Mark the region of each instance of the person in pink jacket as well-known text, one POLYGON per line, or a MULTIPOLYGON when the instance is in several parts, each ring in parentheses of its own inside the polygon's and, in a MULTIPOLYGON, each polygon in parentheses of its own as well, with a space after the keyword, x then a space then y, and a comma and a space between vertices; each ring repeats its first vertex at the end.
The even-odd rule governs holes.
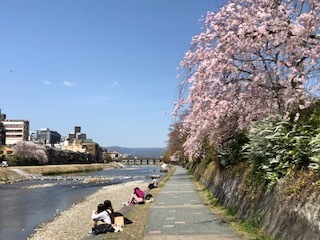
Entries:
POLYGON ((134 191, 131 195, 129 200, 127 203, 123 203, 127 206, 135 203, 144 203, 144 193, 140 188, 136 187, 134 190, 134 191))

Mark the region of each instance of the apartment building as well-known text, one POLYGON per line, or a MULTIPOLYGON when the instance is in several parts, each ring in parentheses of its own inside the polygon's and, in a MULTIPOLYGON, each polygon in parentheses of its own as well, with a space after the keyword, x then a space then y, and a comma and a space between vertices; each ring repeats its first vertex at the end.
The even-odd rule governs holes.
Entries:
POLYGON ((13 145, 20 141, 26 141, 28 140, 29 132, 29 121, 25 120, 7 120, 6 118, 6 114, 2 114, 0 108, 0 146, 1 144, 10 145, 8 146, 13 145))
POLYGON ((50 146, 54 146, 54 144, 59 143, 60 143, 61 139, 61 135, 56 131, 51 131, 50 129, 46 128, 41 128, 43 129, 30 131, 29 136, 29 140, 31 141, 40 143, 44 145, 50 146))
POLYGON ((96 143, 91 140, 93 139, 85 139, 87 140, 83 140, 82 147, 86 149, 86 152, 90 153, 93 157, 94 156, 95 161, 98 162, 101 160, 102 160, 102 149, 100 149, 99 144, 96 143))
POLYGON ((2 120, 1 122, 3 125, 5 129, 5 139, 6 145, 13 145, 20 141, 28 141, 29 133, 29 121, 25 120, 2 120))
POLYGON ((81 133, 81 127, 79 126, 75 126, 74 131, 73 133, 70 133, 68 137, 64 143, 61 147, 62 150, 67 150, 75 152, 84 153, 88 154, 92 157, 91 161, 94 162, 101 162, 102 160, 102 148, 96 143, 91 140, 93 139, 86 139, 86 135, 87 134, 81 133))
POLYGON ((86 148, 87 147, 83 146, 83 140, 71 139, 73 140, 66 141, 62 147, 61 148, 62 150, 66 150, 74 152, 84 153, 86 152, 86 148))

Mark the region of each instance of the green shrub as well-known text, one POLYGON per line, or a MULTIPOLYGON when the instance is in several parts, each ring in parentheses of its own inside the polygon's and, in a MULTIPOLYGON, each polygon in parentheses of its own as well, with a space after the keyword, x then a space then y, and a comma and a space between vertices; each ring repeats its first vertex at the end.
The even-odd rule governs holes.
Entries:
MULTIPOLYGON (((319 169, 320 163, 320 135, 319 132, 316 136, 311 139, 310 146, 312 153, 312 154, 310 158, 310 162, 309 167, 313 169, 319 169)), ((320 128, 318 131, 320 132, 320 128)))
POLYGON ((249 130, 249 143, 244 146, 244 151, 246 158, 253 162, 254 166, 254 171, 259 175, 266 179, 269 184, 275 184, 278 180, 286 174, 288 168, 294 167, 298 168, 311 167, 314 163, 318 161, 315 156, 316 154, 320 157, 320 138, 315 138, 319 133, 319 128, 315 129, 310 125, 306 125, 283 121, 281 117, 277 116, 272 116, 256 124, 249 130), (312 149, 318 149, 318 152, 312 149), (310 144, 313 140, 313 145, 310 144))
POLYGON ((225 214, 232 216, 236 216, 237 212, 236 208, 232 207, 227 207, 229 208, 226 208, 225 212, 227 213, 225 214))
POLYGON ((242 222, 242 230, 244 230, 246 232, 251 233, 255 233, 260 226, 259 225, 259 220, 256 218, 252 217, 247 219, 242 222))
POLYGON ((201 152, 197 160, 200 161, 204 162, 207 166, 210 162, 213 162, 216 158, 216 154, 213 145, 211 143, 209 138, 207 137, 205 137, 202 143, 201 152))
POLYGON ((304 109, 293 109, 290 114, 289 116, 290 120, 289 120, 292 124, 296 124, 298 128, 303 125, 307 125, 311 127, 311 129, 316 130, 320 125, 320 100, 316 100, 311 103, 309 107, 304 109), (298 113, 299 117, 299 118, 297 122, 295 123, 295 119, 298 113))
POLYGON ((308 150, 312 153, 308 152, 308 159, 302 159, 302 164, 305 163, 310 168, 315 169, 319 169, 320 163, 320 127, 319 129, 320 123, 320 100, 318 99, 313 102, 309 107, 305 109, 292 111, 290 118, 290 121, 296 125, 297 129, 298 129, 306 135, 308 136, 310 141, 308 143, 304 143, 309 145, 308 150), (299 120, 295 124, 294 119, 296 114, 299 114, 299 120))
POLYGON ((231 139, 224 143, 222 147, 219 152, 219 158, 222 166, 234 165, 244 160, 243 156, 242 149, 245 144, 248 143, 249 139, 248 139, 246 131, 242 131, 240 132, 235 134, 235 136, 231 139))

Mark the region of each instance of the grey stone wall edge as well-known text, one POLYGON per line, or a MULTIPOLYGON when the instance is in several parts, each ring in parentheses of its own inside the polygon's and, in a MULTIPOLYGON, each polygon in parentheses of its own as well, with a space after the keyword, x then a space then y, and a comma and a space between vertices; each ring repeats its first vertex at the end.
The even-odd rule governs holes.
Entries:
POLYGON ((202 184, 209 189, 212 193, 224 207, 231 207, 237 209, 237 215, 243 219, 254 216, 259 216, 262 229, 274 239, 285 240, 293 239, 298 240, 320 240, 320 195, 318 194, 315 201, 309 202, 300 202, 295 205, 291 204, 284 195, 280 184, 270 191, 266 191, 257 198, 249 201, 247 196, 241 194, 239 187, 243 180, 241 176, 231 179, 217 172, 210 176, 210 180, 208 181, 202 176, 198 172, 199 163, 186 166, 202 184))

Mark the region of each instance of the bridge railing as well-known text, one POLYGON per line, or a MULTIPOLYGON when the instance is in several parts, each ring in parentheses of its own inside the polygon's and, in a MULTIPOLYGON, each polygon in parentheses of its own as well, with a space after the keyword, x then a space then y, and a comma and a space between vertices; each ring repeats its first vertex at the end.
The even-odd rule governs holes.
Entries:
POLYGON ((120 162, 123 164, 137 165, 150 164, 157 164, 161 163, 161 160, 159 159, 124 159, 120 162))

